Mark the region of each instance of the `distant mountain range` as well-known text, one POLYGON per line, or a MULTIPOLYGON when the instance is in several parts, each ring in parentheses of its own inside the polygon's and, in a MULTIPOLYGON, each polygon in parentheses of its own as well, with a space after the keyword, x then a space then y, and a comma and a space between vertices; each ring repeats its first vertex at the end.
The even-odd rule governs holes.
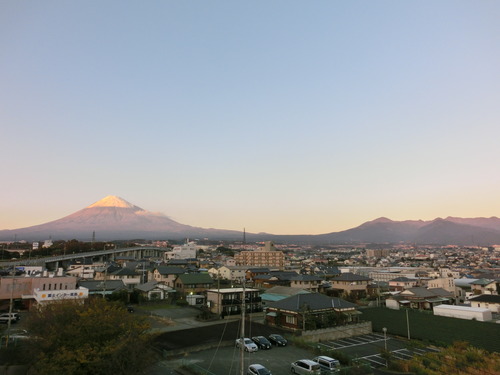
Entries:
MULTIPOLYGON (((101 241, 137 239, 176 240, 189 239, 201 239, 243 241, 243 231, 237 231, 195 227, 178 223, 164 215, 147 211, 115 196, 109 196, 81 210, 60 219, 39 225, 11 230, 0 230, 0 240, 7 241, 18 240, 39 241, 51 238, 55 240, 77 239, 84 241, 91 241, 94 231, 96 240, 101 241)), ((466 218, 448 217, 444 219, 440 218, 429 221, 416 220, 398 221, 382 218, 367 222, 357 227, 343 231, 317 235, 276 235, 264 233, 256 234, 246 232, 246 240, 251 241, 271 240, 284 243, 336 244, 383 243, 398 243, 468 245, 486 246, 500 243, 500 219, 496 217, 486 218, 466 218)))

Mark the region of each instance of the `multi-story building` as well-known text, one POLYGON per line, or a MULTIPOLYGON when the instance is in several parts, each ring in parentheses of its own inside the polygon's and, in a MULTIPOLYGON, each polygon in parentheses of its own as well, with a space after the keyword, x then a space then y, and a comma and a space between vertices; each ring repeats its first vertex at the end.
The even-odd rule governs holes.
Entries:
POLYGON ((427 286, 431 289, 434 288, 441 288, 446 290, 454 294, 455 294, 456 290, 455 283, 455 279, 452 277, 443 277, 439 278, 428 280, 427 286))
POLYGON ((389 281, 389 290, 392 291, 401 291, 410 288, 418 286, 419 280, 415 278, 399 277, 396 278, 389 281))
POLYGON ((367 249, 366 252, 366 256, 369 257, 373 257, 377 258, 386 257, 390 255, 391 254, 391 250, 389 249, 367 249))
POLYGON ((259 294, 259 289, 247 288, 224 288, 222 289, 210 289, 206 291, 207 303, 211 312, 221 316, 222 317, 229 315, 241 314, 243 303, 244 301, 245 311, 249 313, 262 311, 262 300, 259 294))
POLYGON ((88 292, 77 288, 77 278, 69 276, 57 276, 47 277, 43 276, 37 277, 27 277, 21 276, 19 277, 4 277, 0 278, 0 308, 7 309, 11 301, 19 308, 25 308, 29 309, 38 303, 44 303, 48 301, 52 301, 73 298, 87 298, 88 292))
POLYGON ((290 278, 290 287, 304 289, 313 292, 319 292, 319 290, 323 281, 321 278, 313 275, 303 275, 299 274, 290 278))
POLYGON ((339 294, 345 293, 345 294, 362 296, 368 294, 368 286, 372 279, 364 276, 351 273, 343 273, 337 277, 330 280, 331 285, 333 291, 339 294))
POLYGON ((165 283, 164 284, 174 289, 175 285, 175 281, 178 276, 186 273, 186 269, 180 267, 168 266, 157 266, 153 270, 149 272, 148 276, 148 280, 165 283))
POLYGON ((208 273, 186 273, 178 276, 175 281, 175 289, 177 292, 179 297, 185 297, 188 295, 194 295, 202 293, 213 286, 213 280, 208 273))
POLYGON ((179 246, 175 246, 172 251, 165 254, 167 259, 189 259, 196 258, 199 247, 195 242, 187 242, 187 243, 179 246))
POLYGON ((285 256, 283 252, 276 249, 274 245, 271 241, 267 241, 263 247, 253 251, 243 251, 235 255, 236 265, 245 265, 250 267, 254 266, 259 267, 268 267, 274 269, 283 270, 285 266, 285 256))
POLYGON ((239 283, 245 282, 246 272, 248 268, 249 267, 243 266, 221 266, 217 271, 217 278, 233 281, 239 283))

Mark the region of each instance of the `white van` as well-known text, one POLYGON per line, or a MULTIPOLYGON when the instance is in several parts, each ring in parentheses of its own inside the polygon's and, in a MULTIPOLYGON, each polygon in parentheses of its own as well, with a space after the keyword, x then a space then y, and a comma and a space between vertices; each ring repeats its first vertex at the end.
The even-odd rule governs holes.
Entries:
POLYGON ((313 361, 319 364, 321 368, 321 372, 327 374, 328 374, 340 371, 340 362, 337 360, 333 358, 326 356, 319 356, 314 358, 313 357, 313 361))
POLYGON ((320 365, 318 363, 308 359, 303 359, 292 363, 291 366, 291 371, 293 374, 304 375, 320 375, 321 371, 320 365))

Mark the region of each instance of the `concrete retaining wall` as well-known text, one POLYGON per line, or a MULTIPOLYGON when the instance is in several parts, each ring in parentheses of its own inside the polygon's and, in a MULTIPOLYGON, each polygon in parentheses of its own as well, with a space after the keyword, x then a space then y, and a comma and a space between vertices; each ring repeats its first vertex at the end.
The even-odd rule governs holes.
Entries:
POLYGON ((362 322, 364 323, 353 324, 337 327, 302 332, 302 337, 308 341, 315 342, 319 342, 323 341, 340 339, 355 336, 368 334, 372 334, 372 322, 362 322))

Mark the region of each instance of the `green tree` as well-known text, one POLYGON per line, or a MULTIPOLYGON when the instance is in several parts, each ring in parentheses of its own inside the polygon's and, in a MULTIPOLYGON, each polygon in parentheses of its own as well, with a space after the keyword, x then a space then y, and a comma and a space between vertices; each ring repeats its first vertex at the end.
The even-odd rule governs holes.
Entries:
POLYGON ((235 253, 233 249, 227 248, 223 246, 218 246, 220 247, 217 247, 216 251, 222 254, 229 256, 234 256, 235 253))
POLYGON ((133 314, 129 314, 121 303, 111 302, 98 298, 88 300, 83 304, 73 301, 64 301, 43 306, 40 310, 33 312, 27 321, 28 329, 37 339, 32 341, 31 348, 32 367, 37 375, 62 373, 78 375, 82 374, 134 374, 143 369, 150 356, 147 349, 150 337, 147 333, 149 326, 145 321, 133 314))

